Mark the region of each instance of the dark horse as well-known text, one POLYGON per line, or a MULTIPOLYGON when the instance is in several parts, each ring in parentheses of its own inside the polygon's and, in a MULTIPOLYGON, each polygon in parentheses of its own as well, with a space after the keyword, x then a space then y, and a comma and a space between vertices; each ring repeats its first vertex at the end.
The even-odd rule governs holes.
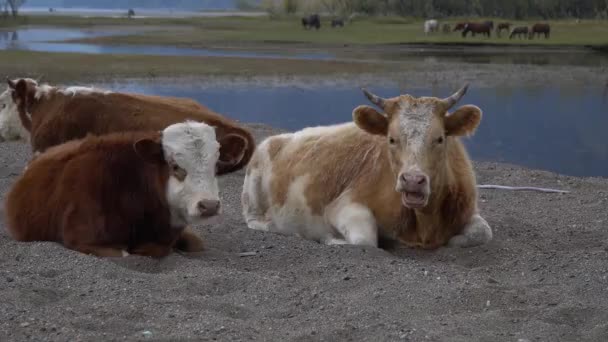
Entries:
POLYGON ((470 32, 472 33, 473 37, 478 33, 480 33, 486 35, 490 38, 491 32, 491 26, 494 26, 487 23, 489 22, 485 22, 483 23, 468 23, 466 24, 462 33, 462 37, 466 37, 467 33, 470 32))
POLYGON ((529 34, 529 39, 531 39, 536 35, 541 36, 539 35, 544 34, 546 39, 548 39, 550 35, 550 28, 549 24, 539 23, 535 23, 532 27, 529 34))
POLYGON ((498 37, 499 35, 500 37, 502 30, 506 30, 508 33, 511 26, 511 23, 507 22, 501 22, 503 23, 499 23, 496 29, 496 33, 498 37))
POLYGON ((314 14, 307 17, 302 18, 302 24, 305 29, 308 29, 314 27, 318 30, 321 26, 320 22, 320 18, 318 14, 314 14))
POLYGON ((331 27, 334 28, 338 26, 343 27, 344 27, 344 21, 341 19, 332 19, 331 23, 331 27))
POLYGON ((527 26, 520 26, 518 27, 514 27, 509 37, 509 39, 511 39, 516 35, 521 39, 522 34, 524 37, 525 38, 528 34, 529 30, 527 26))

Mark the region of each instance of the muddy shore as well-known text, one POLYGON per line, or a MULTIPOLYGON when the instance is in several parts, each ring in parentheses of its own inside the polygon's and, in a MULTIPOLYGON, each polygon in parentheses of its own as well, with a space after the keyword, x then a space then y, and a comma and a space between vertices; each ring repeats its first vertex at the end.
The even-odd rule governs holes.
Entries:
MULTIPOLYGON (((494 240, 487 245, 468 249, 443 248, 430 253, 402 248, 387 250, 349 246, 327 246, 297 238, 254 231, 246 228, 241 215, 240 195, 244 171, 223 177, 220 183, 225 212, 217 222, 195 229, 205 238, 207 250, 199 255, 173 254, 161 261, 134 256, 114 259, 101 259, 68 250, 54 243, 17 243, 9 238, 3 226, 0 231, 0 341, 17 341, 217 340, 330 341, 344 340, 415 341, 602 341, 608 340, 608 180, 604 178, 577 178, 497 163, 475 163, 479 183, 544 186, 569 190, 568 194, 480 190, 480 211, 494 229, 494 240)), ((23 143, 1 143, 0 151, 0 195, 4 196, 31 154, 23 143)), ((262 125, 251 125, 258 139, 278 131, 262 125)))

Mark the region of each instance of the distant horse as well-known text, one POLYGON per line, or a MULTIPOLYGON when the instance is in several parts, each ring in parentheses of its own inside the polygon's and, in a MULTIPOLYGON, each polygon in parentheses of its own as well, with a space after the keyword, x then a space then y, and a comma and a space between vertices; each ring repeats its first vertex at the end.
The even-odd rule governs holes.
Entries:
POLYGON ((511 23, 507 22, 502 22, 504 23, 499 23, 496 30, 496 35, 500 37, 501 33, 504 28, 508 33, 511 26, 511 23))
POLYGON ((308 29, 314 27, 318 30, 321 27, 319 15, 315 14, 302 18, 302 24, 305 29, 308 29))
POLYGON ((463 22, 461 22, 456 24, 453 30, 453 32, 464 30, 465 27, 467 23, 463 22))
POLYGON ((451 32, 451 28, 450 24, 446 24, 448 23, 444 24, 443 23, 442 30, 444 34, 449 34, 451 32))
POLYGON ((439 24, 437 20, 433 19, 429 20, 426 20, 424 23, 424 31, 425 35, 431 32, 437 32, 439 27, 439 24))
POLYGON ((509 39, 511 39, 516 35, 521 39, 522 34, 524 37, 525 38, 528 34, 529 30, 527 26, 520 26, 518 27, 514 27, 509 36, 509 39))
POLYGON ((549 24, 541 23, 537 23, 532 26, 532 27, 529 34, 529 39, 533 39, 534 35, 538 35, 540 37, 541 34, 544 34, 545 38, 548 39, 550 35, 550 28, 549 24))
POLYGON ((462 37, 466 37, 467 33, 471 32, 473 37, 478 33, 480 33, 488 36, 489 38, 491 35, 491 25, 490 25, 486 22, 482 23, 468 23, 466 24, 462 33, 462 37))
POLYGON ((341 19, 332 19, 331 23, 331 27, 334 28, 338 26, 343 27, 344 27, 344 21, 341 19))

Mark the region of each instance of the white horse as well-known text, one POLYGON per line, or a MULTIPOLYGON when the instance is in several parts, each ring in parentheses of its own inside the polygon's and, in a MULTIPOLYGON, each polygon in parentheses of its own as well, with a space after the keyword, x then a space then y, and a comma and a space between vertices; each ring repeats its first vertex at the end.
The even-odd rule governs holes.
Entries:
POLYGON ((439 28, 439 24, 437 20, 433 19, 429 20, 426 20, 424 23, 424 29, 425 35, 428 35, 429 32, 437 32, 439 28))

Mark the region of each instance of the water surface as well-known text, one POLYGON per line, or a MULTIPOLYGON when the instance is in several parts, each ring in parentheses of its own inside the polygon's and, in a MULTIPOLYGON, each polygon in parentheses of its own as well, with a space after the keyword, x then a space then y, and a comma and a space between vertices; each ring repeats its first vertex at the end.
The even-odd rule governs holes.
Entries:
MULTIPOLYGON (((483 119, 474 137, 463 139, 473 159, 479 160, 505 162, 577 176, 608 176, 608 144, 605 139, 608 128, 607 95, 604 89, 586 88, 562 88, 558 86, 542 87, 524 87, 470 88, 461 104, 474 104, 483 109, 483 119)), ((208 87, 201 89, 191 85, 162 85, 127 83, 117 83, 103 86, 117 90, 140 92, 171 96, 191 97, 216 111, 241 121, 261 123, 294 131, 305 127, 346 122, 352 120, 352 110, 359 104, 369 104, 356 85, 349 87, 333 87, 301 88, 292 86, 252 87, 243 85, 208 87)), ((416 88, 406 91, 415 96, 427 95, 442 97, 450 94, 456 89, 438 88, 416 88)), ((399 87, 394 85, 371 89, 380 96, 389 97, 399 94, 399 87)))

